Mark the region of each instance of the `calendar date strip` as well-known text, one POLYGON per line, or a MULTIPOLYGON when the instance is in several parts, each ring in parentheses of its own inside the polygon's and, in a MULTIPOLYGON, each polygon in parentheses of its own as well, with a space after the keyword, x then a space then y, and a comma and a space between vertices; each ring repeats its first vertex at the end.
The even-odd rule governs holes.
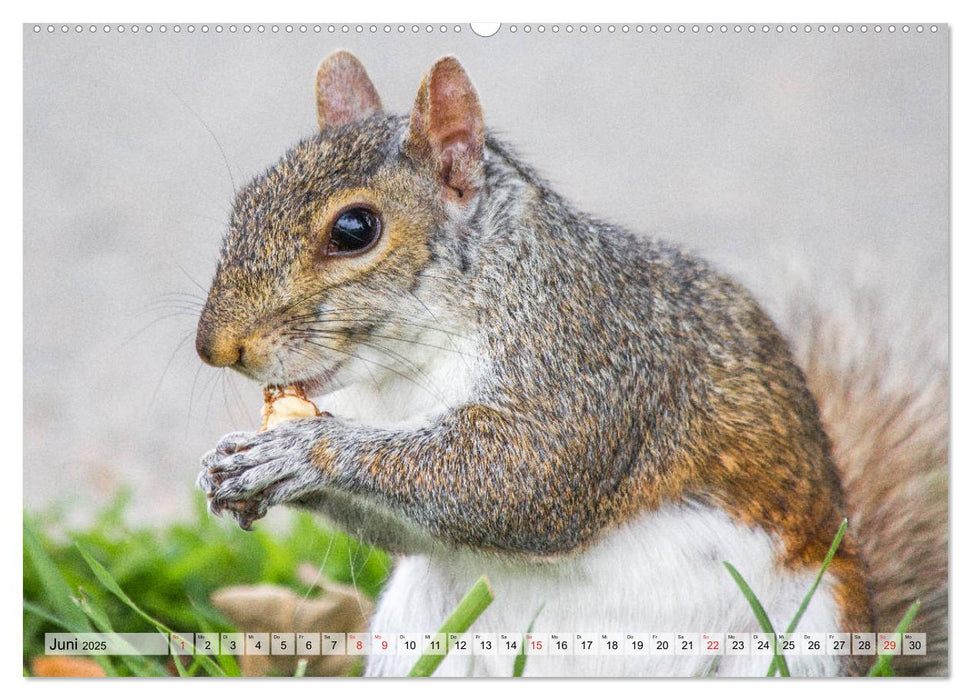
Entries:
POLYGON ((501 633, 470 632, 463 634, 419 633, 236 632, 232 633, 45 633, 45 653, 49 655, 95 656, 240 655, 304 656, 345 655, 375 656, 380 655, 420 656, 424 653, 484 656, 519 655, 524 648, 527 655, 540 656, 611 655, 708 655, 712 656, 753 655, 859 655, 870 656, 925 655, 927 651, 926 633, 920 633, 762 633, 501 633))

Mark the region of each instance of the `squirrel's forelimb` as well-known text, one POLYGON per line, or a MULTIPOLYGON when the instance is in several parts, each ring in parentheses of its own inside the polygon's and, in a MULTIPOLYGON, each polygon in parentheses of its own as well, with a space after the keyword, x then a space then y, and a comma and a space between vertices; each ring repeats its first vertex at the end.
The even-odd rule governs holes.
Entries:
POLYGON ((587 525, 595 519, 587 488, 593 466, 586 464, 584 455, 568 442, 566 433, 551 426, 541 431, 513 415, 481 405, 471 405, 456 410, 431 427, 415 431, 346 427, 333 430, 312 450, 311 459, 316 463, 334 465, 335 486, 365 501, 373 501, 392 510, 443 543, 514 554, 548 556, 573 550, 590 534, 587 525), (550 479, 549 473, 558 473, 562 478, 550 479))
MULTIPOLYGON (((263 433, 231 433, 204 457, 199 483, 208 496, 212 512, 229 509, 245 527, 274 505, 291 503, 315 508, 328 515, 326 494, 345 493, 365 506, 380 507, 433 539, 447 544, 543 557, 573 550, 592 534, 591 524, 598 519, 589 496, 591 470, 581 450, 572 449, 564 431, 534 429, 531 423, 496 409, 473 404, 451 412, 434 425, 417 430, 397 430, 355 426, 327 417, 290 422, 263 433), (548 472, 574 476, 550 481, 548 472), (568 488, 550 489, 549 484, 570 484, 568 488)), ((366 533, 367 522, 355 524, 366 533)))

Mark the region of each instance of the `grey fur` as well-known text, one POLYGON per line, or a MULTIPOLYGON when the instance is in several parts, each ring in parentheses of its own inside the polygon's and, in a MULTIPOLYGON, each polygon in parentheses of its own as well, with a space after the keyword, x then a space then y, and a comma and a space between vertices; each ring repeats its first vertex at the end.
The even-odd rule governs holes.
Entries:
MULTIPOLYGON (((478 387, 476 404, 489 415, 482 435, 470 436, 455 411, 430 428, 415 432, 371 430, 328 419, 305 421, 252 438, 252 457, 226 457, 229 467, 221 488, 209 493, 215 503, 245 495, 265 506, 308 497, 306 490, 269 484, 280 471, 305 473, 293 483, 338 489, 386 508, 442 541, 515 553, 551 555, 580 547, 610 521, 608 504, 626 482, 663 477, 672 455, 693 449, 689 423, 713 414, 711 368, 768 360, 799 377, 772 325, 744 290, 700 261, 663 243, 639 241, 630 233, 575 211, 495 138, 488 139, 485 186, 466 221, 444 221, 428 236, 434 277, 422 282, 426 293, 474 318, 492 366, 489 383, 478 387), (339 454, 334 473, 322 480, 306 450, 322 439, 339 454), (408 462, 410 469, 389 469, 379 483, 362 468, 362 461, 386 452, 390 462, 408 462), (431 493, 416 484, 418 472, 437 482, 431 493), (536 470, 556 474, 555 483, 545 483, 536 470), (502 500, 501 507, 482 497, 491 493, 502 500), (573 491, 570 504, 556 497, 573 491), (494 460, 483 464, 476 451, 494 460)), ((242 192, 212 293, 222 303, 221 270, 243 265, 251 280, 274 274, 284 258, 269 260, 261 250, 277 251, 278 242, 260 244, 258 220, 267 216, 282 216, 291 199, 305 197, 320 174, 294 164, 294 159, 326 157, 336 146, 328 144, 317 157, 312 150, 326 141, 316 139, 297 146, 279 165, 242 192), (308 182, 300 180, 300 172, 314 173, 308 182)), ((372 118, 356 128, 384 140, 355 142, 366 164, 379 152, 384 166, 367 165, 360 177, 378 167, 404 168, 424 178, 420 167, 392 147, 403 139, 404 119, 372 118)), ((372 289, 377 320, 384 305, 401 294, 387 289, 372 289)), ((812 401, 794 379, 791 388, 802 402, 812 401)), ((270 283, 254 285, 265 295, 270 283)), ((345 154, 339 162, 358 162, 345 154)))
MULTIPOLYGON (((575 210, 494 137, 486 138, 481 185, 458 203, 442 195, 442 174, 420 148, 409 148, 407 118, 379 115, 309 138, 239 193, 196 342, 204 357, 225 332, 276 334, 292 353, 261 372, 253 372, 240 357, 236 367, 264 383, 291 384, 332 369, 336 360, 318 347, 313 331, 294 333, 295 318, 322 320, 323 309, 356 303, 360 317, 341 319, 340 334, 350 348, 365 347, 400 320, 405 298, 421 295, 472 327, 483 366, 469 400, 420 429, 373 428, 329 417, 298 421, 263 433, 231 434, 204 458, 199 481, 215 513, 228 508, 245 528, 274 505, 287 503, 320 511, 361 538, 401 553, 465 547, 511 559, 567 557, 592 544, 617 525, 667 502, 690 502, 721 508, 738 522, 775 534, 784 545, 779 566, 815 570, 846 512, 842 487, 815 401, 782 336, 746 290, 695 257, 659 241, 647 241, 575 210), (385 200, 408 211, 411 248, 380 270, 323 288, 310 261, 320 241, 311 224, 318 206, 348 189, 380 191, 385 200)), ((843 629, 872 629, 871 599, 852 526, 832 566, 843 629)))

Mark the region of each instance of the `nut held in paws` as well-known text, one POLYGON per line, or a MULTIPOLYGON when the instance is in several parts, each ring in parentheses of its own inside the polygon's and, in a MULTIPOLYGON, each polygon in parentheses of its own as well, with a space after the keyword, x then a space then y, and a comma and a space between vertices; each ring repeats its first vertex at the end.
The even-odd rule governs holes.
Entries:
POLYGON ((282 387, 268 387, 264 389, 264 402, 262 410, 262 417, 261 432, 271 429, 286 421, 320 416, 321 413, 313 402, 307 399, 302 389, 295 386, 282 387))

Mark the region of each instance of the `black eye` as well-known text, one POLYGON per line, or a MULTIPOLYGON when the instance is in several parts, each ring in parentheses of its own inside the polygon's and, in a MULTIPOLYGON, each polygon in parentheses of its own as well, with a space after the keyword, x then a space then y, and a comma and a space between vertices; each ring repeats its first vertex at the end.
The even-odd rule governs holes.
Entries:
POLYGON ((343 212, 339 215, 331 228, 327 251, 327 255, 337 255, 360 252, 370 247, 378 238, 381 231, 381 223, 376 213, 364 207, 354 207, 343 212))

